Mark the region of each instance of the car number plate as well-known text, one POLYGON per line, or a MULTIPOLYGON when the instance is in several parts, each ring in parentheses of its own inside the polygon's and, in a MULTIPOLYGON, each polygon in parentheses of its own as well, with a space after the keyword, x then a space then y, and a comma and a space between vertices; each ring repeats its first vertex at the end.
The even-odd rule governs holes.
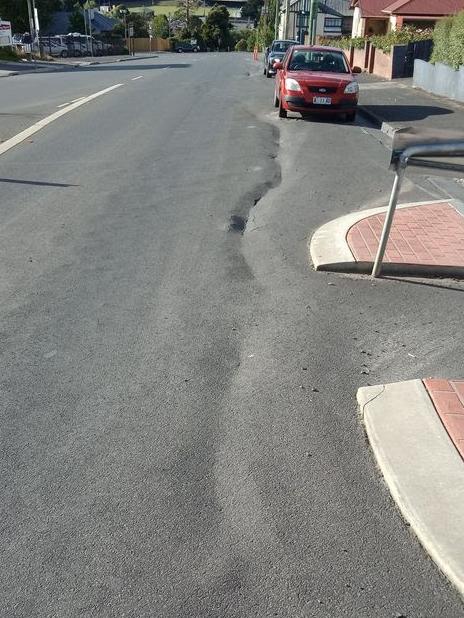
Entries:
POLYGON ((313 97, 313 104, 322 105, 331 105, 332 101, 333 100, 329 97, 313 97))

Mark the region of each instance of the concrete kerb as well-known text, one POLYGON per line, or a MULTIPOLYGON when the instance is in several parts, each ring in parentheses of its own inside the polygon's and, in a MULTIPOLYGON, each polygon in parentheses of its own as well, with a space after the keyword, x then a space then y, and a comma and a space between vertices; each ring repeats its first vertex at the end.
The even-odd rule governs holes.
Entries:
MULTIPOLYGON (((378 207, 348 214, 326 223, 317 230, 309 240, 308 245, 310 259, 316 271, 343 272, 348 273, 369 274, 372 270, 373 262, 357 261, 351 251, 346 239, 348 233, 352 226, 364 219, 374 215, 383 213, 387 211, 387 207, 378 207)), ((463 277, 464 271, 462 267, 454 266, 430 265, 384 262, 382 269, 383 274, 398 274, 416 276, 463 277)), ((432 200, 428 201, 399 204, 396 209, 410 208, 417 206, 439 203, 443 202, 455 205, 456 200, 432 200)))
POLYGON ((383 476, 397 505, 430 556, 460 592, 464 596, 464 483, 464 464, 444 428, 421 380, 414 380, 404 382, 360 388, 357 395, 361 415, 371 447, 383 476))
POLYGON ((398 128, 386 122, 379 116, 371 111, 363 105, 358 105, 358 112, 363 115, 380 129, 382 133, 386 134, 388 137, 393 138, 394 134, 398 128))
POLYGON ((15 76, 19 74, 19 72, 13 71, 0 70, 0 78, 2 77, 6 77, 15 76))
POLYGON ((91 66, 103 64, 108 64, 148 59, 157 58, 160 51, 155 54, 143 56, 130 56, 126 58, 121 58, 101 61, 99 60, 85 61, 69 63, 62 63, 63 66, 70 66, 74 67, 91 66))

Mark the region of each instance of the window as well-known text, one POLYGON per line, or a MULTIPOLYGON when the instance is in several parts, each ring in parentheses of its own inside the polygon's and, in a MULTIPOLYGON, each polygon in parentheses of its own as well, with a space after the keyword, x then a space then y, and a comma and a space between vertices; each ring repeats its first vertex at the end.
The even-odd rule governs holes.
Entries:
POLYGON ((297 48, 294 53, 290 61, 288 68, 289 71, 317 71, 322 72, 345 73, 349 72, 344 56, 340 52, 324 51, 311 51, 297 48))
POLYGON ((326 17, 324 21, 324 30, 326 30, 341 29, 342 23, 342 18, 332 18, 326 17))

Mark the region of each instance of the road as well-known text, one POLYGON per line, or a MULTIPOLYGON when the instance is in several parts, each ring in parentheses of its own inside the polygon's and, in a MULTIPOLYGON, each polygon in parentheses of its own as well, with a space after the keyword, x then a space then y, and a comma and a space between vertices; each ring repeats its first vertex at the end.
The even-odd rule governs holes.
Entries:
MULTIPOLYGON (((244 54, 195 54, 46 74, 2 79, 0 108, 11 114, 10 134, 62 104, 119 83, 124 85, 69 113, 0 157, 1 425, 1 572, 0 612, 1 616, 324 617, 462 616, 462 602, 419 545, 397 511, 377 471, 357 416, 355 393, 359 386, 431 375, 439 365, 449 376, 458 373, 462 349, 462 284, 331 275, 311 271, 306 240, 319 225, 339 215, 385 201, 392 179, 386 168, 388 152, 376 131, 360 119, 355 126, 329 121, 278 120, 272 106, 272 81, 262 78, 261 67, 244 54)), ((434 193, 424 178, 406 183, 404 201, 434 193)))

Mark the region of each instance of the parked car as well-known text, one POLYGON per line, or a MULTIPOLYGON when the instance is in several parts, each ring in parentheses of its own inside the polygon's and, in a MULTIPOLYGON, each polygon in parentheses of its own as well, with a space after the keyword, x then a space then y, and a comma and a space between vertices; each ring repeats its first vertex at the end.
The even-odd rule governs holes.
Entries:
POLYGON ((175 44, 175 51, 179 53, 190 52, 199 52, 200 50, 200 46, 196 44, 194 44, 187 42, 180 42, 175 44))
POLYGON ((279 108, 279 117, 287 118, 287 111, 300 112, 303 116, 311 113, 342 114, 349 121, 354 121, 356 116, 359 86, 353 74, 362 72, 359 67, 350 68, 348 61, 343 51, 337 48, 299 45, 290 48, 281 62, 277 62, 275 66, 277 70, 274 97, 274 105, 279 108))
POLYGON ((270 47, 266 48, 264 56, 264 74, 270 79, 276 72, 273 65, 277 60, 282 60, 289 47, 293 46, 298 44, 298 42, 293 40, 274 40, 270 47))

